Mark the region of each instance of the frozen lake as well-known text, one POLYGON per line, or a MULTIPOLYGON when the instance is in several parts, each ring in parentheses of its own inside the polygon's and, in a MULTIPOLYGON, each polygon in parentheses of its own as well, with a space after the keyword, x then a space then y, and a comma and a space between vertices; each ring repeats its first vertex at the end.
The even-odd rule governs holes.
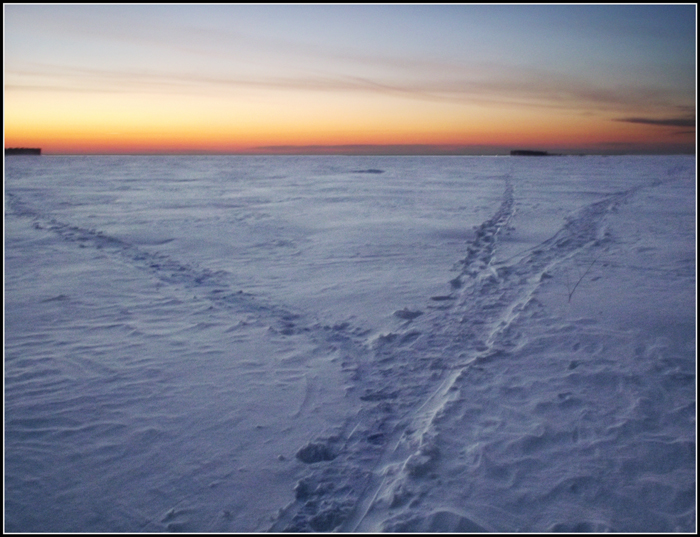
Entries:
POLYGON ((308 531, 696 531, 696 162, 692 156, 558 157, 481 157, 15 156, 5 158, 5 530, 38 532, 179 531, 195 532, 308 531))

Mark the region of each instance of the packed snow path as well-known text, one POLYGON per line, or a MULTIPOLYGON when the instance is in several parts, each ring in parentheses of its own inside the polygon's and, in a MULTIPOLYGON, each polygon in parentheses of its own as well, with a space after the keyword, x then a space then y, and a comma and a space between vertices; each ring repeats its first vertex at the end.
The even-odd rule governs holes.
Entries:
MULTIPOLYGON (((640 339, 640 334, 606 331, 589 318, 567 322, 547 314, 536 293, 568 260, 584 259, 589 269, 600 260, 597 280, 609 264, 603 256, 614 245, 605 221, 642 186, 612 194, 577 211, 555 235, 527 251, 502 262, 493 260, 500 236, 506 234, 516 206, 512 181, 507 178, 502 202, 494 216, 479 226, 448 295, 432 296, 424 311, 398 310, 395 314, 406 321, 403 329, 375 338, 368 353, 347 356, 345 365, 364 392, 357 394, 363 403, 361 413, 345 429, 315 440, 297 454, 301 461, 318 466, 296 485, 296 502, 281 513, 272 531, 408 531, 412 532, 533 531, 679 531, 694 525, 694 482, 687 470, 694 463, 695 441, 691 435, 683 439, 665 433, 664 428, 692 422, 694 371, 690 356, 658 358, 668 347, 685 353, 666 338, 640 339), (655 397, 667 398, 667 391, 680 391, 686 396, 669 402, 672 409, 665 417, 650 407, 655 397), (635 484, 648 478, 641 488, 648 497, 638 498, 635 484), (665 478, 655 482, 654 473, 665 478)), ((566 295, 569 303, 588 271, 578 270, 578 280, 567 277, 566 295)))
MULTIPOLYGON (((14 531, 582 531, 693 531, 695 523, 695 342, 694 161, 690 159, 372 159, 368 165, 343 159, 307 160, 287 178, 280 172, 302 161, 241 160, 243 173, 258 166, 271 178, 270 195, 263 184, 199 179, 199 175, 225 174, 238 160, 215 159, 204 168, 185 159, 182 183, 152 179, 170 168, 151 165, 158 159, 112 159, 58 160, 68 170, 54 184, 13 162, 7 185, 6 420, 6 529, 14 531), (445 197, 466 196, 470 204, 453 207, 460 218, 482 214, 468 234, 455 228, 402 238, 398 231, 412 224, 415 194, 429 188, 434 165, 445 197), (355 220, 309 232, 289 220, 295 214, 337 214, 345 204, 355 220), (365 219, 382 222, 368 207, 398 211, 394 227, 367 239, 365 219), (442 275, 441 263, 454 266, 438 287, 420 280, 430 276, 421 255, 442 275), (108 172, 104 184, 93 180, 95 169, 108 172), (412 256, 417 260, 398 273, 398 265, 412 256), (134 165, 135 181, 121 166, 134 165)), ((441 190, 414 229, 430 224, 443 195, 441 190)), ((51 160, 34 161, 52 174, 51 160)))

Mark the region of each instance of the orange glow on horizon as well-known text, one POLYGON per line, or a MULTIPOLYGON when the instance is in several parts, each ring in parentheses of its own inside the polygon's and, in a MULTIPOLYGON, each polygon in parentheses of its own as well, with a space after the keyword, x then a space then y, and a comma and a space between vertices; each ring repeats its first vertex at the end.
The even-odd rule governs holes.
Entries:
POLYGON ((5 146, 40 146, 45 153, 187 153, 394 152, 502 153, 516 147, 563 152, 695 152, 696 96, 696 37, 695 6, 552 6, 394 6, 293 6, 88 6, 8 5, 5 11, 4 120, 5 146))
MULTIPOLYGON (((556 151, 607 150, 615 145, 653 152, 661 148, 687 145, 692 152, 695 142, 694 131, 684 135, 672 134, 679 129, 618 121, 600 114, 584 114, 529 106, 503 105, 485 105, 378 98, 367 99, 361 95, 311 95, 300 93, 239 95, 233 96, 213 95, 207 96, 101 93, 19 93, 8 91, 5 95, 5 147, 40 147, 47 154, 133 153, 246 153, 275 152, 275 146, 281 146, 280 152, 308 151, 317 152, 323 147, 352 146, 378 147, 411 146, 433 147, 437 150, 469 152, 470 147, 489 147, 500 153, 515 148, 541 148, 556 151)), ((354 152, 351 148, 340 152, 354 152)))
POLYGON ((694 134, 687 135, 677 140, 659 137, 657 128, 610 121, 602 128, 581 131, 574 129, 513 129, 507 132, 492 132, 475 128, 473 132, 391 133, 352 133, 298 132, 278 132, 265 136, 255 132, 225 131, 196 131, 186 128, 149 127, 124 129, 120 132, 97 132, 84 128, 62 129, 5 129, 5 147, 40 147, 48 154, 167 153, 240 153, 275 152, 276 147, 287 151, 292 147, 299 147, 302 153, 306 148, 353 146, 428 146, 468 150, 469 147, 486 147, 502 148, 504 152, 514 148, 538 148, 569 151, 605 149, 614 144, 645 149, 651 152, 666 146, 680 146, 684 143, 690 147, 694 147, 694 134))

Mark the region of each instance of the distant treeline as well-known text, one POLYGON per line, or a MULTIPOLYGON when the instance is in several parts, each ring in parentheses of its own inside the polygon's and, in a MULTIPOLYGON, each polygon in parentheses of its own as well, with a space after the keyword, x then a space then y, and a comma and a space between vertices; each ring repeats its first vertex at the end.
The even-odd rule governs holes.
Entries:
POLYGON ((5 155, 41 155, 41 148, 5 148, 5 155))

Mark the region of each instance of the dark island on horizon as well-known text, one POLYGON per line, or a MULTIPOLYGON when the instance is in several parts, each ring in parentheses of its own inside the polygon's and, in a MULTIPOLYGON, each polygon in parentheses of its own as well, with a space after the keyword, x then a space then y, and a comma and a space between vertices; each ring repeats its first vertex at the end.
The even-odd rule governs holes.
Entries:
POLYGON ((5 148, 5 156, 12 155, 41 155, 41 148, 5 148))

